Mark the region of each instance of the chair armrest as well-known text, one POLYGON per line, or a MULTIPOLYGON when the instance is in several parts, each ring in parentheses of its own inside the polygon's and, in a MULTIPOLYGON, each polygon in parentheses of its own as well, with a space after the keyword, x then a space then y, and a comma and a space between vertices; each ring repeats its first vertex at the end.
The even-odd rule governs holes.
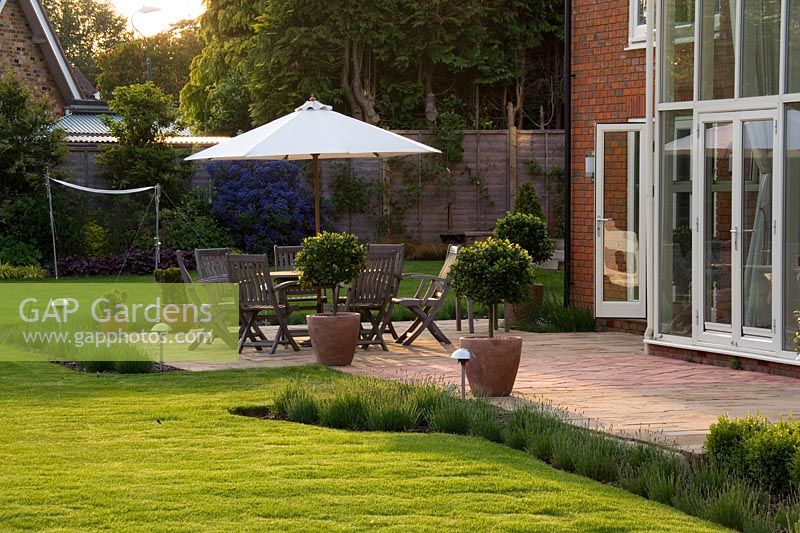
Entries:
POLYGON ((289 280, 291 281, 286 281, 276 285, 273 287, 275 291, 279 292, 284 291, 288 288, 295 287, 299 287, 300 285, 299 281, 295 280, 289 280))

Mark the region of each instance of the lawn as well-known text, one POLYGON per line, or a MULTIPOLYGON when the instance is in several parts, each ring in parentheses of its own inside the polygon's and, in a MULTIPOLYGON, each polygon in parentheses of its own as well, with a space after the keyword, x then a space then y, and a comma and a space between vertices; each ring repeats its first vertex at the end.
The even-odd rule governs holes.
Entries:
POLYGON ((587 479, 557 471, 525 454, 477 438, 432 434, 351 433, 283 422, 257 420, 229 415, 228 407, 269 402, 288 380, 297 380, 317 390, 331 387, 347 376, 319 367, 290 369, 135 375, 85 375, 46 363, 0 364, 0 522, 4 529, 73 529, 244 530, 263 529, 346 530, 385 527, 397 530, 424 529, 571 531, 712 531, 714 527, 677 511, 587 479))
MULTIPOLYGON (((545 285, 545 298, 550 298, 560 303, 563 302, 563 273, 559 271, 534 268, 534 280, 545 285)), ((405 261, 404 266, 404 272, 438 275, 442 265, 443 261, 405 261)), ((113 284, 117 280, 117 276, 96 276, 81 278, 64 278, 60 281, 72 283, 77 282, 108 283, 113 284)), ((455 319, 455 296, 451 292, 437 317, 441 319, 455 319)), ((405 280, 401 283, 400 295, 404 297, 413 296, 420 282, 412 280, 405 280)), ((119 283, 152 282, 152 276, 146 275, 137 276, 133 275, 123 275, 118 278, 119 283)), ((410 312, 404 309, 394 309, 393 320, 410 320, 414 317, 410 312)), ((298 313, 290 321, 295 324, 304 323, 304 316, 298 313)), ((484 309, 476 304, 476 312, 481 313, 484 309)), ((466 317, 466 308, 463 304, 463 313, 466 317)))

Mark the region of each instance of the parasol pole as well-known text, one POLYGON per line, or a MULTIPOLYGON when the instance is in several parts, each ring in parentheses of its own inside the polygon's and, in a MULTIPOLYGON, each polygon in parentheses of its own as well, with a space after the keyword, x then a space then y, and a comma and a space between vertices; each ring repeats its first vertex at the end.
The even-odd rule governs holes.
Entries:
POLYGON ((319 166, 319 154, 312 154, 313 162, 314 188, 315 225, 315 229, 317 236, 321 231, 320 204, 319 166))

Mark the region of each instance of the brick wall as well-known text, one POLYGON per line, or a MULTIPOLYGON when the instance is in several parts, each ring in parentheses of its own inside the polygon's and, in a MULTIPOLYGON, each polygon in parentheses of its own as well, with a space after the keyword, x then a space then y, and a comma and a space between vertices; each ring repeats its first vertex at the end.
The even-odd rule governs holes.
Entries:
POLYGON ((751 371, 796 378, 800 378, 800 366, 781 362, 752 359, 745 356, 739 357, 716 353, 657 345, 650 345, 648 351, 651 355, 683 360, 691 362, 739 369, 745 371, 751 371))
POLYGON ((633 118, 643 118, 645 113, 645 51, 641 49, 625 51, 628 44, 628 0, 601 2, 594 0, 574 0, 572 4, 572 131, 572 245, 571 254, 572 278, 571 295, 573 306, 592 310, 594 306, 594 230, 595 226, 594 181, 585 177, 584 157, 595 148, 595 128, 597 123, 624 123, 633 118))
POLYGON ((12 70, 20 82, 31 90, 33 95, 44 98, 49 102, 54 115, 59 116, 63 115, 65 103, 50 72, 47 63, 39 45, 34 42, 33 33, 22 10, 18 0, 8 0, 0 15, 0 73, 12 70))

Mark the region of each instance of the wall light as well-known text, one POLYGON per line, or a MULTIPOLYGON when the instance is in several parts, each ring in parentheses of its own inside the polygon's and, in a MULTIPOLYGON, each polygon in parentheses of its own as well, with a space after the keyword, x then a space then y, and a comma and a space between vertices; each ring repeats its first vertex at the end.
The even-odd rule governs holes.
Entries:
POLYGON ((587 178, 594 179, 595 175, 596 161, 595 152, 593 151, 586 155, 585 160, 585 175, 587 178))

